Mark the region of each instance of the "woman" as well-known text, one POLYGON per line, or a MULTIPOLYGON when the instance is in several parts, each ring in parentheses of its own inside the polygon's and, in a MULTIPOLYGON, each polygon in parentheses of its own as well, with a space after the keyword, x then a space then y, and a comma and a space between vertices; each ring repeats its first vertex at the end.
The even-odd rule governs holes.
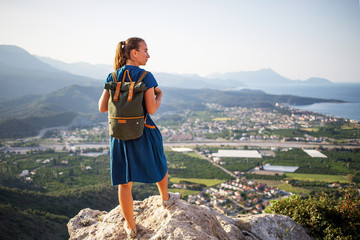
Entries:
MULTIPOLYGON (((148 89, 144 95, 144 104, 147 112, 146 125, 156 127, 152 128, 145 127, 143 134, 140 138, 131 140, 123 141, 110 136, 110 151, 111 175, 112 185, 119 185, 118 192, 121 209, 125 219, 124 229, 129 237, 135 237, 137 230, 133 215, 133 200, 131 191, 133 182, 155 183, 156 181, 165 208, 169 207, 180 197, 180 193, 168 193, 168 184, 167 163, 164 153, 161 134, 159 130, 151 119, 149 114, 154 114, 160 106, 162 97, 162 92, 157 86, 157 82, 151 73, 148 73, 143 81, 148 89)), ((114 68, 117 75, 117 79, 122 79, 125 70, 129 70, 131 79, 136 81, 145 70, 138 67, 145 64, 150 57, 144 40, 140 38, 130 38, 125 41, 120 42, 117 46, 115 57, 114 68)), ((99 100, 99 111, 103 113, 108 111, 109 92, 105 88, 99 100)), ((105 82, 113 81, 111 73, 105 82)))

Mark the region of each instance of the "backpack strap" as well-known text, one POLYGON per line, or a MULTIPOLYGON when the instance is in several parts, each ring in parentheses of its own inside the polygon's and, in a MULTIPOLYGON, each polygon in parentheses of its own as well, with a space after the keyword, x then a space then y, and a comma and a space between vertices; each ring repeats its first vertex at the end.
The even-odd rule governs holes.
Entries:
POLYGON ((135 83, 136 82, 131 82, 129 88, 128 99, 126 100, 131 101, 132 101, 133 95, 133 90, 135 83))
POLYGON ((112 74, 113 80, 116 84, 115 95, 114 93, 113 101, 116 101, 114 102, 118 101, 120 91, 121 83, 122 82, 118 82, 117 79, 116 72, 113 72, 112 74))
MULTIPOLYGON (((156 127, 152 125, 147 124, 146 122, 148 113, 146 113, 144 119, 144 126, 151 129, 155 129, 156 127)), ((137 82, 141 82, 146 76, 148 73, 148 71, 144 71, 143 73, 137 81, 137 82)))
POLYGON ((126 69, 123 75, 122 82, 126 81, 125 80, 126 74, 127 74, 130 81, 131 82, 133 82, 129 74, 129 71, 130 70, 126 69))
POLYGON ((112 77, 114 82, 117 83, 117 80, 116 71, 112 73, 112 77))
POLYGON ((137 81, 137 83, 140 82, 145 78, 148 73, 148 71, 144 71, 137 81))
POLYGON ((136 82, 131 81, 129 89, 128 98, 127 100, 130 101, 132 101, 133 95, 133 90, 135 83, 139 83, 140 82, 144 79, 148 72, 146 71, 145 70, 136 82))
POLYGON ((156 127, 152 125, 148 125, 146 122, 148 113, 146 113, 144 121, 144 126, 147 127, 151 129, 155 129, 156 127))
POLYGON ((114 102, 118 101, 119 96, 120 92, 120 89, 122 82, 117 82, 115 92, 113 99, 113 101, 116 101, 114 102))

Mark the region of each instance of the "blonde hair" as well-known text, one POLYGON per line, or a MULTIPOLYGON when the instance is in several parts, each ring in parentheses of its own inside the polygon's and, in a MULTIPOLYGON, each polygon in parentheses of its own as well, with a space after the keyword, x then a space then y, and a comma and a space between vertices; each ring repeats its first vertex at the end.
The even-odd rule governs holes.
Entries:
POLYGON ((114 63, 114 67, 115 71, 125 65, 128 59, 130 59, 130 54, 131 50, 135 49, 138 50, 139 48, 139 43, 142 42, 146 42, 142 39, 137 37, 133 37, 126 40, 127 41, 122 41, 118 43, 116 50, 114 63))

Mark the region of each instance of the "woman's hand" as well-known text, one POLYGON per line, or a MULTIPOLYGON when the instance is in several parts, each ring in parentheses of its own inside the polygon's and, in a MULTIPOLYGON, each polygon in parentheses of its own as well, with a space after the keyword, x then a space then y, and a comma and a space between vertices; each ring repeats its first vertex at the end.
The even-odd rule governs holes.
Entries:
POLYGON ((161 96, 162 96, 162 91, 157 87, 154 88, 154 93, 156 97, 161 96))

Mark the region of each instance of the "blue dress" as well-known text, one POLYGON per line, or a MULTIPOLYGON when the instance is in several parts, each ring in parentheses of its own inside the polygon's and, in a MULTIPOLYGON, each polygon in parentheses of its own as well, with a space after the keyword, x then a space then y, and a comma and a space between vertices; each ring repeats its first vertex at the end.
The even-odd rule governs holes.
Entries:
MULTIPOLYGON (((132 182, 154 183, 160 181, 165 177, 167 170, 167 163, 163 147, 162 135, 148 113, 147 114, 146 124, 156 127, 152 129, 145 126, 143 134, 140 138, 123 141, 110 136, 110 155, 111 181, 112 185, 117 185, 132 182)), ((117 70, 117 78, 121 81, 125 70, 128 69, 132 80, 135 81, 140 77, 144 70, 136 66, 126 65, 117 70)), ((151 73, 148 73, 143 81, 148 89, 157 86, 157 82, 151 73)), ((107 82, 113 81, 111 72, 106 81, 107 82)), ((127 76, 125 81, 129 81, 127 76)))

